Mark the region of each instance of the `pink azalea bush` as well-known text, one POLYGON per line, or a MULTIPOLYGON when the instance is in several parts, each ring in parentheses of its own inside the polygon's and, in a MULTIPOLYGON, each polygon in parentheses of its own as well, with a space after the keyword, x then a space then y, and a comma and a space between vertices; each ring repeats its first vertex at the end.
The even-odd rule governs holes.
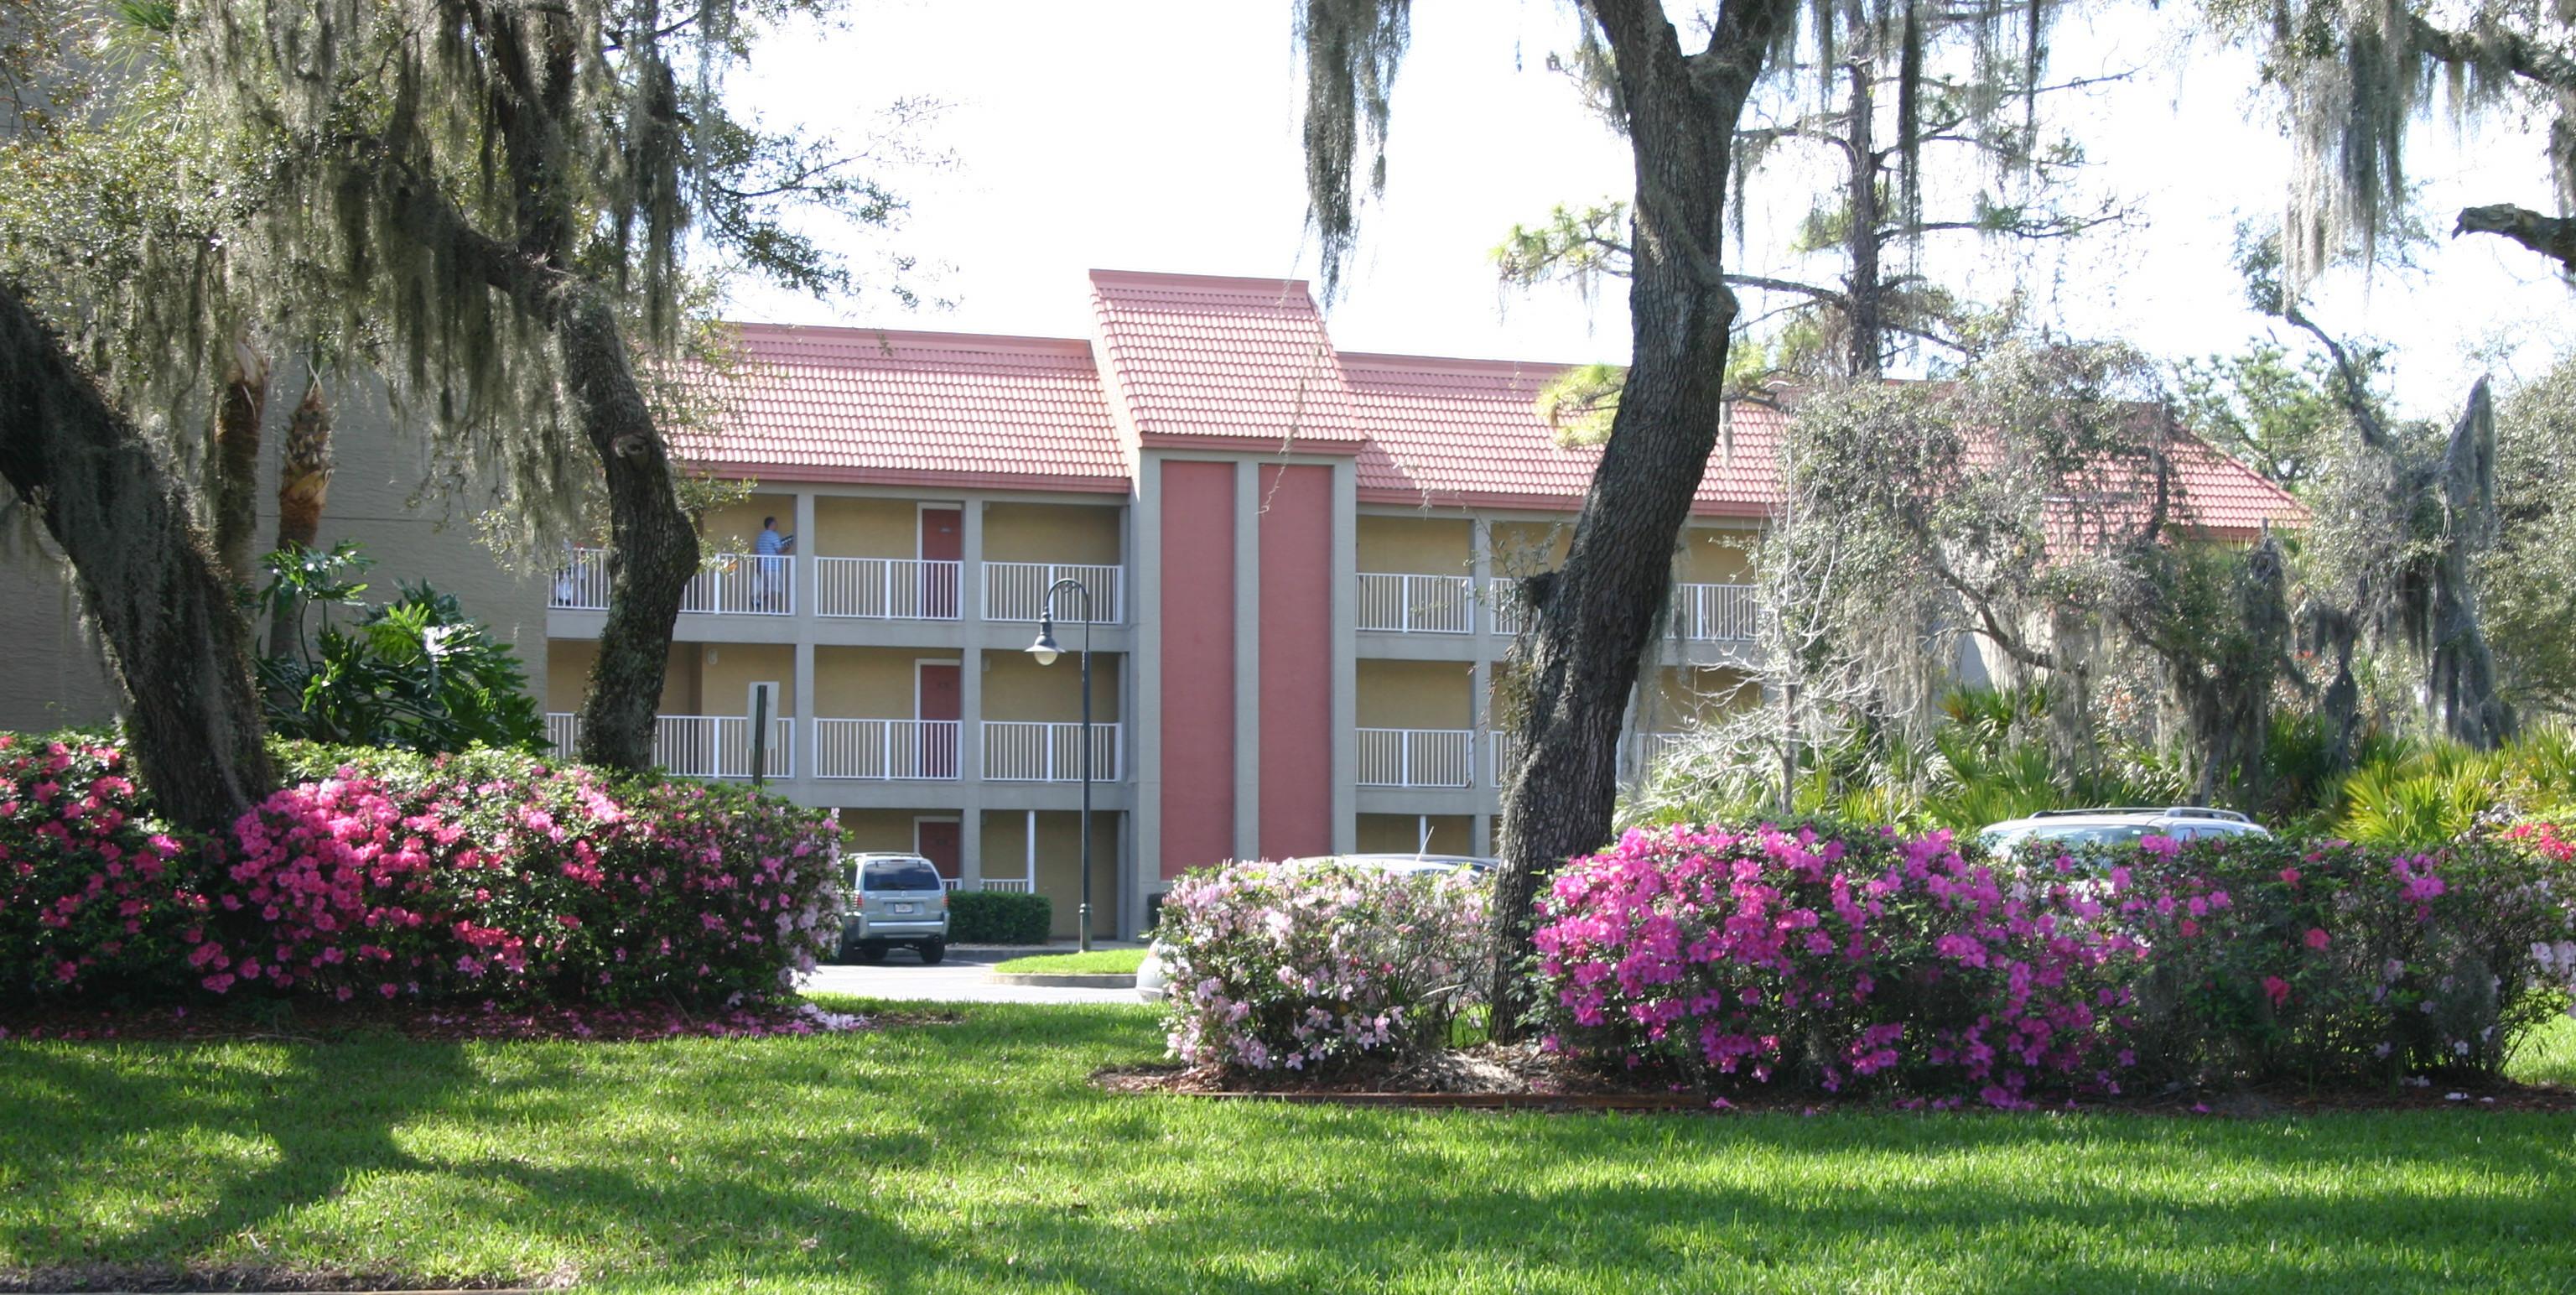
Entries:
POLYGON ((508 1005, 669 1003, 732 1006, 776 1000, 838 939, 841 903, 830 817, 735 789, 650 779, 618 780, 497 750, 440 758, 284 744, 280 750, 294 781, 242 817, 225 840, 187 844, 149 832, 111 743, 69 746, 70 763, 57 770, 56 742, 10 779, 78 777, 80 789, 38 801, 32 787, 0 822, 0 847, 28 865, 0 895, 0 972, 11 984, 59 994, 114 988, 207 995, 284 994, 342 1001, 465 1001, 508 1005))
POLYGON ((143 806, 120 747, 79 733, 44 739, 0 732, 0 998, 54 996, 85 992, 128 994, 163 992, 174 982, 184 946, 181 936, 207 913, 202 848, 173 834, 143 806))
POLYGON ((1701 1083, 1784 1080, 1840 1090, 1865 1081, 2020 1106, 2039 1094, 2117 1093, 2145 1081, 2225 1082, 2286 1077, 2360 1079, 2430 1070, 2493 1074, 2518 1031, 2565 1003, 2571 976, 2541 953, 2575 927, 2567 862, 2504 840, 2426 856, 2247 839, 2187 848, 2153 836, 2137 851, 2000 862, 1964 855, 1945 834, 1697 829, 1630 832, 1616 848, 1570 863, 1539 902, 1537 986, 1557 1046, 1630 1065, 1660 1065, 1701 1083))
POLYGON ((1482 1003, 1479 984, 1488 946, 1489 882, 1467 870, 1408 871, 1317 861, 1235 863, 1179 877, 1164 897, 1155 939, 1168 975, 1167 1036, 1172 1055, 1190 1064, 1257 1071, 1310 1069, 1368 1055, 1393 1055, 1446 1043, 1452 1018, 1482 1003))

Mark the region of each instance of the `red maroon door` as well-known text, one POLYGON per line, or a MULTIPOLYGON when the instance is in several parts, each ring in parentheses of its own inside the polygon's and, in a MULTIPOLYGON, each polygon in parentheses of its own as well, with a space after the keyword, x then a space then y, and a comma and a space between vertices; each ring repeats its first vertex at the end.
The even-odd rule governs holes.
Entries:
POLYGON ((957 878, 962 876, 962 856, 960 823, 955 820, 918 819, 916 823, 916 848, 918 853, 931 862, 943 878, 957 878))
POLYGON ((917 717, 924 721, 950 721, 940 725, 924 724, 921 737, 923 778, 952 779, 958 777, 958 721, 961 716, 961 666, 955 663, 917 663, 917 717))
MULTIPOLYGON (((924 508, 919 513, 919 555, 926 562, 953 563, 961 561, 963 543, 962 508, 924 508)), ((920 569, 922 616, 935 619, 955 619, 959 616, 957 568, 946 566, 926 566, 920 569)))

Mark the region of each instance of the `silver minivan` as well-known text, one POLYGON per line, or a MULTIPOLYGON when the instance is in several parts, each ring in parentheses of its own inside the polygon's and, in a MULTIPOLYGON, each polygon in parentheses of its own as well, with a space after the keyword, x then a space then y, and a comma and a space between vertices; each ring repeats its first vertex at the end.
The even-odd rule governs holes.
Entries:
POLYGON ((852 867, 850 903, 839 947, 843 962, 879 963, 894 946, 907 946, 916 950, 926 965, 943 960, 950 928, 949 895, 941 876, 928 860, 916 854, 873 853, 843 856, 852 867))

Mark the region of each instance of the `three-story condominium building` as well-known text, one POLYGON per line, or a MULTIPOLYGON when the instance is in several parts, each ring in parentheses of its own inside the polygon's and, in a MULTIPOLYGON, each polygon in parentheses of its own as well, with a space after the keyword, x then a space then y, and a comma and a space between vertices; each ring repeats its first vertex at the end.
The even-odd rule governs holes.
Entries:
MULTIPOLYGON (((719 380, 724 417, 675 446, 693 466, 756 483, 749 499, 705 520, 712 561, 685 597, 662 699, 657 758, 684 775, 748 777, 757 745, 772 790, 839 813, 850 850, 918 849, 959 887, 1048 893, 1063 934, 1073 927, 1080 751, 1078 651, 1092 647, 1096 933, 1136 931, 1150 897, 1180 870, 1224 859, 1363 850, 1490 851, 1507 737, 1492 724, 1492 678, 1518 624, 1509 577, 1548 568, 1563 551, 1598 452, 1559 445, 1535 405, 1559 365, 1338 352, 1303 282, 1094 271, 1092 335, 1067 340, 746 324, 740 364, 719 380), (1059 582, 1052 611, 1064 658, 1044 666, 1025 652, 1059 582), (769 553, 758 538, 770 521, 789 542, 769 553)), ((1669 639, 1636 707, 1628 758, 1639 763, 1708 707, 1736 703, 1760 611, 1747 577, 1748 548, 1776 496, 1776 414, 1745 407, 1704 476, 1682 545, 1669 639)), ((441 540, 391 574, 484 586, 467 605, 516 639, 545 697, 553 736, 569 744, 606 602, 604 555, 576 549, 553 575, 511 583, 466 547, 441 540)), ((2198 521, 2248 535, 2296 505, 2213 452, 2184 466, 2198 521)), ((81 712, 38 678, 0 690, 0 723, 33 724, 81 712)))

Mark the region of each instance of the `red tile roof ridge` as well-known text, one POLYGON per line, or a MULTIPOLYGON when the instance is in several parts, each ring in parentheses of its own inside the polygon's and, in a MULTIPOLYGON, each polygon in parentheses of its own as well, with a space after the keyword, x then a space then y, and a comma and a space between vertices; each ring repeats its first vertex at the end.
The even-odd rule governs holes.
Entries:
POLYGON ((1309 280, 1293 276, 1237 276, 1094 268, 1087 272, 1092 283, 1110 282, 1168 287, 1192 287, 1243 294, 1270 292, 1283 297, 1292 291, 1311 300, 1311 286, 1309 280))
POLYGON ((1516 374, 1545 373, 1551 374, 1585 366, 1594 361, 1532 361, 1528 360, 1353 351, 1337 352, 1346 369, 1355 366, 1376 372, 1447 371, 1506 372, 1516 374))
POLYGON ((1087 338, 888 328, 865 325, 835 325, 726 321, 726 325, 748 339, 756 335, 791 336, 811 334, 877 337, 893 342, 951 345, 954 349, 1031 350, 1063 353, 1088 352, 1092 342, 1087 338))

